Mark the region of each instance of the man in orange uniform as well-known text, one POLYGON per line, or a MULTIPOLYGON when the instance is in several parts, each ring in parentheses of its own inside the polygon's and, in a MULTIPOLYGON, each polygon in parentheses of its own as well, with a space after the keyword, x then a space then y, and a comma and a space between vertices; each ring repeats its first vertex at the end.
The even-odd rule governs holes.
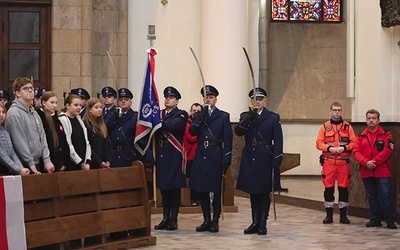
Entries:
POLYGON ((322 151, 322 154, 320 160, 322 167, 322 181, 325 187, 324 195, 325 203, 324 205, 327 213, 326 217, 323 221, 324 224, 328 224, 333 223, 333 207, 335 198, 334 194, 335 183, 337 180, 337 184, 339 193, 339 199, 338 203, 340 212, 340 223, 349 224, 350 222, 346 215, 348 204, 348 188, 350 181, 350 157, 356 141, 356 137, 353 128, 348 122, 343 120, 341 116, 342 106, 338 101, 331 104, 330 111, 331 119, 323 124, 320 128, 316 142, 316 148, 322 151))

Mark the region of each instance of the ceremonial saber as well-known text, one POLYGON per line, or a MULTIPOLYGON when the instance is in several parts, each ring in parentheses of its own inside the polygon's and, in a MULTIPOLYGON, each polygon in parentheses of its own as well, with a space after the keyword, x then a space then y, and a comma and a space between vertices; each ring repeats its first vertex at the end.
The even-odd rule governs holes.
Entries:
POLYGON ((255 107, 256 99, 256 87, 254 73, 251 61, 247 52, 245 48, 243 47, 242 47, 246 57, 248 63, 252 78, 253 90, 253 107, 255 107))
POLYGON ((116 70, 110 54, 108 50, 107 53, 107 54, 111 64, 113 71, 114 77, 115 87, 117 90, 118 92, 118 82, 116 70))
POLYGON ((198 66, 202 81, 203 87, 203 101, 205 105, 206 103, 206 92, 204 76, 199 62, 197 58, 195 53, 191 47, 189 47, 194 58, 198 66))
POLYGON ((276 209, 275 194, 274 185, 275 181, 275 177, 274 166, 272 169, 272 201, 273 205, 274 219, 275 221, 277 218, 276 213, 276 209))

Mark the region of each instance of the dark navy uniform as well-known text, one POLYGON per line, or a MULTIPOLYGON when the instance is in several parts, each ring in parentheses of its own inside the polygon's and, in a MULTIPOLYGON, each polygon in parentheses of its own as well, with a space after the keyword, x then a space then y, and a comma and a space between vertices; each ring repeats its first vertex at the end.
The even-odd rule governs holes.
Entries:
POLYGON ((243 191, 251 194, 258 193, 270 193, 272 190, 272 166, 279 168, 282 160, 283 148, 283 143, 282 130, 279 115, 264 108, 260 115, 253 120, 247 123, 245 119, 248 115, 249 112, 245 112, 240 115, 240 122, 235 128, 235 133, 239 136, 245 135, 245 146, 242 151, 242 155, 239 174, 236 188, 243 191))
POLYGON ((118 167, 129 166, 136 160, 143 160, 140 154, 134 147, 134 139, 136 130, 136 126, 138 115, 139 114, 131 109, 129 109, 126 114, 122 114, 120 118, 116 112, 112 113, 105 122, 107 127, 112 146, 111 150, 110 165, 112 167, 118 167))
MULTIPOLYGON (((232 153, 232 143, 233 135, 231 126, 229 113, 220 110, 214 107, 209 114, 203 110, 199 113, 195 113, 193 121, 189 129, 189 133, 193 136, 197 136, 197 147, 191 173, 189 187, 199 192, 199 196, 204 218, 203 224, 196 228, 196 231, 202 231, 219 232, 219 218, 222 210, 221 205, 221 189, 224 174, 231 163, 232 153), (209 191, 214 193, 213 208, 213 219, 211 223, 209 191)), ((212 85, 206 85, 206 95, 218 96, 218 92, 212 85)), ((201 93, 204 93, 202 88, 201 93)))
MULTIPOLYGON (((105 121, 106 126, 108 130, 109 136, 111 142, 110 167, 116 167, 131 166, 132 163, 137 160, 144 162, 145 157, 144 157, 135 149, 134 144, 134 137, 135 137, 138 114, 135 110, 129 109, 125 113, 120 113, 121 110, 117 110, 115 107, 115 110, 109 115, 105 121)), ((131 99, 133 98, 133 94, 129 90, 125 88, 118 89, 119 97, 127 97, 131 99)))
MULTIPOLYGON (((104 98, 108 96, 114 96, 116 99, 117 95, 117 92, 111 87, 107 86, 102 89, 101 93, 103 97, 104 98)), ((104 120, 106 120, 109 115, 113 113, 116 108, 116 107, 114 104, 113 106, 107 109, 106 107, 103 108, 102 113, 104 120)))
POLYGON ((197 140, 198 146, 196 150, 190 181, 189 187, 201 192, 215 192, 220 193, 223 173, 223 163, 229 165, 231 164, 232 150, 232 141, 233 135, 230 120, 230 115, 226 112, 222 111, 215 107, 210 116, 206 117, 204 122, 195 118, 192 123, 189 129, 189 133, 192 135, 197 135, 197 140))
POLYGON ((171 86, 164 88, 164 94, 166 105, 169 110, 165 109, 161 111, 162 124, 161 128, 156 131, 155 137, 156 145, 157 187, 161 190, 163 209, 163 220, 153 228, 157 230, 174 230, 178 229, 177 219, 181 200, 181 188, 186 187, 186 183, 184 155, 183 138, 188 117, 187 112, 176 107, 177 102, 181 97, 179 91, 171 86))
POLYGON ((186 187, 186 178, 182 171, 182 153, 175 148, 168 140, 167 137, 171 134, 179 141, 182 146, 183 142, 183 137, 188 117, 188 115, 186 111, 175 108, 166 114, 165 110, 162 110, 162 126, 156 133, 156 139, 157 147, 156 145, 157 167, 157 187, 160 189, 170 189, 186 187))
MULTIPOLYGON (((241 114, 239 123, 235 127, 235 133, 239 136, 245 136, 245 145, 242 152, 239 174, 236 188, 250 194, 252 213, 252 217, 253 223, 243 232, 247 234, 257 233, 261 235, 266 234, 266 221, 268 217, 270 205, 270 197, 269 195, 272 190, 272 174, 273 168, 276 168, 278 173, 283 157, 283 138, 279 115, 264 108, 260 112, 253 110, 241 114)), ((267 94, 265 90, 257 88, 256 92, 261 91, 256 96, 265 98, 267 94)), ((252 98, 252 90, 249 94, 252 98)))

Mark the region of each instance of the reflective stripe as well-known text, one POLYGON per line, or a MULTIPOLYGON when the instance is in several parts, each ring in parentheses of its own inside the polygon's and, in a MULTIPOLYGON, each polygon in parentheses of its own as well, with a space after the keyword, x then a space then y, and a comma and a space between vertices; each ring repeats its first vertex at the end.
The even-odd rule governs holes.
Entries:
POLYGON ((333 208, 334 204, 333 200, 332 202, 325 201, 324 203, 324 207, 327 208, 333 208))
POLYGON ((339 209, 343 208, 348 207, 349 203, 347 202, 339 201, 338 204, 339 209))

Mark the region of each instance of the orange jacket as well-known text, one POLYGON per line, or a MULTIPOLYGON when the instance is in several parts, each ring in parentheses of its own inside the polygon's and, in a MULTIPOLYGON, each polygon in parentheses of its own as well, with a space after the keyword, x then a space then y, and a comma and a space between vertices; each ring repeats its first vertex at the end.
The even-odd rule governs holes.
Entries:
POLYGON ((353 149, 354 149, 357 138, 351 125, 346 121, 342 121, 336 124, 334 121, 333 124, 331 119, 322 125, 319 131, 318 136, 316 141, 316 145, 317 149, 321 150, 323 155, 325 159, 332 159, 336 160, 341 159, 348 160, 350 157, 353 149), (329 147, 338 147, 339 145, 346 149, 340 154, 333 154, 329 151, 329 147))

